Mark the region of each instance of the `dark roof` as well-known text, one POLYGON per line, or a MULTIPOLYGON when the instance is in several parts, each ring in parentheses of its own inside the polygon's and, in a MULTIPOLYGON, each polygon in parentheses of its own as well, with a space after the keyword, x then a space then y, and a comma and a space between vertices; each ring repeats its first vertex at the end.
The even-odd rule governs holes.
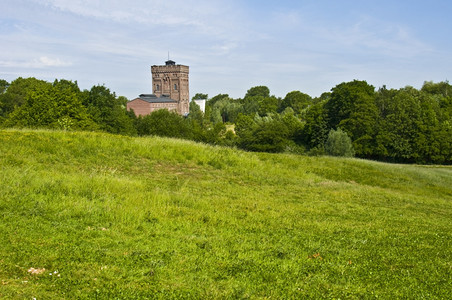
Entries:
POLYGON ((159 97, 158 97, 154 94, 140 94, 138 98, 149 103, 177 103, 177 101, 170 98, 169 97, 168 95, 162 95, 159 97))
POLYGON ((164 63, 167 65, 175 65, 176 64, 175 61, 169 60, 164 63))

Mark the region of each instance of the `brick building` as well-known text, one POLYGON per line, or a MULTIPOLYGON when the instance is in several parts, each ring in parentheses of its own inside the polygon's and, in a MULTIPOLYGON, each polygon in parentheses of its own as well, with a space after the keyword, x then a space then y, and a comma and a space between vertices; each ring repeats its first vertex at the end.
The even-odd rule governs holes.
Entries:
POLYGON ((187 115, 189 112, 189 67, 184 65, 177 65, 173 60, 169 60, 163 65, 155 65, 151 67, 152 81, 152 86, 153 94, 142 94, 137 98, 132 100, 127 103, 127 110, 133 110, 137 116, 150 114, 152 112, 158 109, 164 109, 173 110, 182 115, 187 115))

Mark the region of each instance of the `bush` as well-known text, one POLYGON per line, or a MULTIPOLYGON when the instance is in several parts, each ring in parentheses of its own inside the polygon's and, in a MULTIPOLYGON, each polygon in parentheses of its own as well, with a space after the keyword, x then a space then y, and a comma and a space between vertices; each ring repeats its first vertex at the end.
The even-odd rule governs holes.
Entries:
POLYGON ((336 156, 353 157, 354 155, 354 151, 352 143, 350 138, 346 133, 339 128, 336 130, 331 129, 328 136, 325 146, 325 150, 328 155, 336 156))
POLYGON ((155 111, 150 114, 145 116, 141 116, 136 120, 136 124, 138 135, 142 136, 149 135, 154 135, 167 137, 192 139, 192 131, 189 123, 180 115, 173 111, 169 111, 165 109, 161 109, 155 111))

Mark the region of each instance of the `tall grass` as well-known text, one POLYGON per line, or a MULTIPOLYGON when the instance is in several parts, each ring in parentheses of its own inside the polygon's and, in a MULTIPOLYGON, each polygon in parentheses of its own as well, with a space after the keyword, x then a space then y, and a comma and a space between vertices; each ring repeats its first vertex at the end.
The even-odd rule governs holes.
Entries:
POLYGON ((452 169, 448 167, 397 165, 354 159, 252 153, 164 138, 134 138, 97 133, 79 133, 50 131, 0 130, 0 277, 1 281, 0 298, 37 299, 62 298, 102 299, 161 298, 417 298, 444 299, 450 297, 452 276, 452 169), (33 275, 30 268, 46 271, 33 275))

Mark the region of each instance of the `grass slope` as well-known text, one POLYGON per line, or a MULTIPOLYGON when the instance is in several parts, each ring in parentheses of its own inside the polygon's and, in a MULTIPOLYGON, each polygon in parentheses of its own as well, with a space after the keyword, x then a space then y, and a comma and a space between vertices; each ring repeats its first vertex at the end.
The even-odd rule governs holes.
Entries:
POLYGON ((452 276, 452 169, 448 167, 397 165, 354 159, 251 153, 163 138, 133 138, 97 133, 0 130, 0 298, 37 299, 78 298, 82 299, 201 298, 413 298, 444 299, 450 297, 452 276))

